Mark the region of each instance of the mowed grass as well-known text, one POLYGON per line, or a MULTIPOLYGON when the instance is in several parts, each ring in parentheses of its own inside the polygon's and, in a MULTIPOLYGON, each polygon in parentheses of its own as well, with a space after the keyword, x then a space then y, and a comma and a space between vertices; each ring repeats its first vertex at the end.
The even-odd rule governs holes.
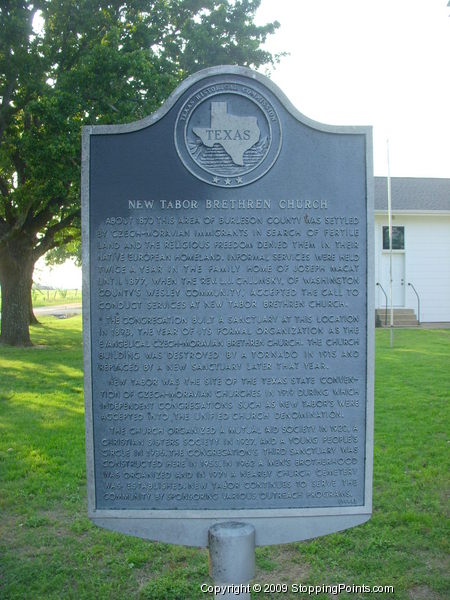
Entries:
MULTIPOLYGON (((157 543, 113 533, 93 526, 87 518, 85 468, 81 317, 63 320, 44 318, 41 325, 32 328, 33 348, 24 349, 0 347, 0 592, 0 599, 118 599, 187 600, 212 597, 199 591, 201 583, 208 582, 208 551, 157 543)), ((450 597, 448 549, 449 400, 450 380, 450 330, 396 330, 394 349, 389 348, 389 331, 376 330, 376 352, 374 514, 368 523, 347 531, 306 542, 256 549, 257 583, 281 583, 369 585, 393 585, 395 594, 321 593, 310 598, 394 598, 400 600, 442 600, 450 597)), ((305 594, 252 593, 252 598, 307 598, 305 594)))

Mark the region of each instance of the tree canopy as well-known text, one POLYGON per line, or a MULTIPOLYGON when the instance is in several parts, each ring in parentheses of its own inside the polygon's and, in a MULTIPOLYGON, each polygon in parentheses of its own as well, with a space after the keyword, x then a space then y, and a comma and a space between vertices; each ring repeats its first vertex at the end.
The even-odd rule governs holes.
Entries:
POLYGON ((9 343, 29 343, 28 324, 31 315, 30 296, 33 268, 37 259, 49 250, 68 244, 79 237, 80 219, 80 139, 82 125, 121 123, 137 120, 156 110, 181 80, 199 69, 220 64, 237 64, 253 67, 274 63, 274 56, 260 48, 267 36, 275 31, 278 23, 256 26, 253 19, 261 0, 3 0, 0 6, 0 284, 2 288, 2 341, 9 343))

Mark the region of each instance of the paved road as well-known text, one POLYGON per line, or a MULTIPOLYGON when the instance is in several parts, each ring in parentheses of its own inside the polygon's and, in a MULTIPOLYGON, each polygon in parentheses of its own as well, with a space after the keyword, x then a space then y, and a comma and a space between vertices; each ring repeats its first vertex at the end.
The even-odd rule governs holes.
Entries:
POLYGON ((52 306, 38 307, 34 309, 35 316, 51 316, 64 317, 76 315, 81 313, 81 303, 76 303, 72 304, 65 304, 52 306))

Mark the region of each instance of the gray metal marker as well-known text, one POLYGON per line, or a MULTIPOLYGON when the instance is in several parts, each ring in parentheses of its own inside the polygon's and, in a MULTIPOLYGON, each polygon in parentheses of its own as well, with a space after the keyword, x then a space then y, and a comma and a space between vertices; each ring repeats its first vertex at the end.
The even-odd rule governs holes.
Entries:
MULTIPOLYGON (((254 526, 257 545, 280 544, 309 539, 359 525, 370 519, 372 499, 374 336, 373 207, 372 140, 370 127, 334 126, 318 123, 302 115, 269 79, 244 67, 224 66, 200 71, 182 83, 158 112, 132 124, 84 127, 82 181, 83 274, 83 318, 88 496, 89 519, 101 527, 147 539, 210 548, 213 578, 226 567, 228 549, 247 545, 232 536, 254 526), (233 529, 231 521, 244 525, 233 529)), ((253 546, 237 561, 232 550, 231 572, 254 561, 253 546)), ((247 566, 243 582, 252 578, 247 566)))

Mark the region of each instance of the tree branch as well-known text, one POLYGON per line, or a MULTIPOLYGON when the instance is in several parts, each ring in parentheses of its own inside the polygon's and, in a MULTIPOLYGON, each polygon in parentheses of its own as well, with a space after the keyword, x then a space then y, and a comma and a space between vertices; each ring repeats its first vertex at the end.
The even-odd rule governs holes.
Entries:
POLYGON ((11 199, 10 186, 8 182, 5 178, 0 175, 0 192, 4 199, 3 205, 4 211, 5 223, 11 226, 14 224, 14 217, 11 203, 11 199))
MULTIPOLYGON (((33 254, 36 259, 37 259, 53 247, 59 245, 59 241, 55 243, 55 236, 56 234, 72 224, 75 218, 80 216, 80 211, 79 209, 67 215, 58 222, 48 228, 45 233, 44 237, 40 239, 38 244, 35 248, 33 254)), ((69 233, 67 237, 69 237, 69 233)))
MULTIPOLYGON (((0 245, 6 243, 15 236, 15 234, 21 230, 32 206, 32 201, 29 201, 27 205, 24 208, 22 212, 15 222, 9 223, 6 221, 4 221, 4 227, 0 228, 0 233, 3 228, 4 232, 0 237, 0 245)), ((12 220, 12 213, 11 218, 12 220)))
POLYGON ((26 180, 25 171, 26 166, 25 162, 20 156, 18 151, 17 151, 12 154, 12 159, 17 172, 18 181, 18 185, 22 185, 24 184, 26 180))
POLYGON ((50 219, 58 213, 58 210, 63 201, 61 198, 54 198, 49 201, 41 211, 37 213, 33 216, 28 215, 26 222, 24 223, 27 230, 34 234, 40 231, 46 224, 50 219))
POLYGON ((10 192, 8 183, 6 179, 0 175, 0 194, 6 198, 10 198, 10 192))
POLYGON ((6 236, 9 230, 8 224, 6 222, 3 218, 0 218, 0 248, 3 243, 3 240, 6 236))
POLYGON ((15 80, 6 85, 2 94, 2 103, 0 107, 0 144, 2 139, 4 132, 8 125, 7 116, 9 112, 11 115, 17 112, 17 108, 13 109, 9 104, 13 91, 15 87, 15 80))

